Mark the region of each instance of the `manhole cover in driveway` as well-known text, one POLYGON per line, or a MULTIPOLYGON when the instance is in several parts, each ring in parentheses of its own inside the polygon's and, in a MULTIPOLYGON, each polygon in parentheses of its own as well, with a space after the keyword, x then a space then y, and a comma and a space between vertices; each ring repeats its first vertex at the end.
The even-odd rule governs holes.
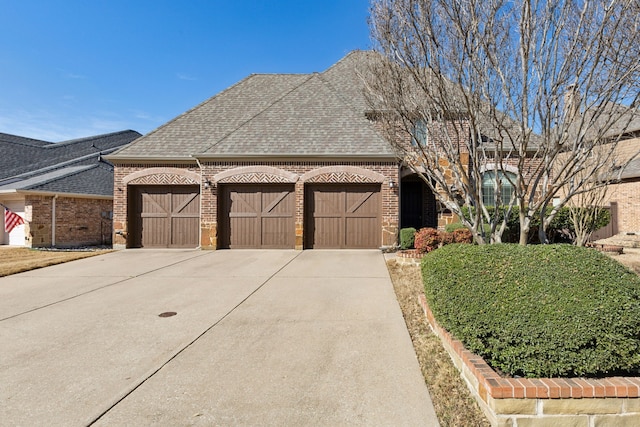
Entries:
POLYGON ((171 317, 176 315, 178 313, 174 312, 164 312, 158 315, 160 317, 171 317))

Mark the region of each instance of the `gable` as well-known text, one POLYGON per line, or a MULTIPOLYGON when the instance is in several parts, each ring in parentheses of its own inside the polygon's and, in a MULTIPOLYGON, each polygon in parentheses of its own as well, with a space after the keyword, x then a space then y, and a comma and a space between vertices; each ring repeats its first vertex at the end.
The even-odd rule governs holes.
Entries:
POLYGON ((267 156, 302 157, 306 156, 395 157, 392 149, 365 116, 361 85, 354 69, 358 55, 351 54, 323 73, 303 74, 252 75, 172 120, 109 157, 113 161, 130 159, 167 160, 191 160, 195 157, 210 158, 267 156))

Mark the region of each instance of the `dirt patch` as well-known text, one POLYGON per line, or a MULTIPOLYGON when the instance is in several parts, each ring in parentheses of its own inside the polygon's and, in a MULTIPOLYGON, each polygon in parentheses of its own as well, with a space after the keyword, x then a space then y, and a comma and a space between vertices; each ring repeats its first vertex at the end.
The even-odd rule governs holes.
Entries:
POLYGON ((0 277, 44 267, 67 262, 79 259, 103 254, 112 251, 109 249, 75 251, 71 250, 60 251, 40 250, 25 248, 2 248, 0 251, 0 277))
POLYGON ((437 416, 442 426, 486 426, 490 425, 479 408, 442 345, 438 337, 433 334, 429 327, 418 301, 418 296, 423 293, 421 275, 419 267, 415 265, 402 265, 391 259, 387 264, 399 304, 404 316, 424 378, 432 399, 437 416))
POLYGON ((629 268, 637 274, 640 274, 640 248, 624 248, 622 254, 606 254, 629 268))

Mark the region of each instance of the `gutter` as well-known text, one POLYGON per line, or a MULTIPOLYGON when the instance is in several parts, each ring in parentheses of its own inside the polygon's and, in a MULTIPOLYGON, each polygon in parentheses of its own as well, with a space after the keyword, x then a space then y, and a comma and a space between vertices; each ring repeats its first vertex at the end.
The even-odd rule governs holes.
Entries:
POLYGON ((127 163, 143 162, 164 163, 177 163, 175 162, 184 163, 193 163, 195 159, 191 156, 160 157, 144 156, 128 156, 108 155, 106 156, 102 156, 102 158, 114 163, 122 164, 127 163))
POLYGON ((0 190, 0 195, 9 194, 29 195, 44 196, 58 196, 74 198, 90 199, 113 200, 113 195, 104 195, 81 193, 64 193, 48 191, 28 190, 12 189, 7 190, 0 190))
POLYGON ((52 203, 52 231, 51 246, 54 247, 56 246, 56 201, 58 197, 58 193, 53 196, 52 203))
POLYGON ((242 161, 249 160, 299 160, 303 161, 310 160, 348 160, 352 161, 381 160, 397 160, 396 154, 306 154, 275 154, 253 153, 245 153, 241 154, 217 154, 213 155, 201 154, 192 155, 192 158, 205 161, 220 160, 237 160, 242 161))

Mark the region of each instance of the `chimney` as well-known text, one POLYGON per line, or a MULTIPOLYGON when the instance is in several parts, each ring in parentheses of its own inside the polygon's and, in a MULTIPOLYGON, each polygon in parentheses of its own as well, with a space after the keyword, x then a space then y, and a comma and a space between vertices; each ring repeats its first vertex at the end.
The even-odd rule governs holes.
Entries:
POLYGON ((577 84, 572 84, 568 86, 564 96, 564 115, 566 121, 572 121, 579 112, 580 110, 580 97, 577 91, 577 84))

